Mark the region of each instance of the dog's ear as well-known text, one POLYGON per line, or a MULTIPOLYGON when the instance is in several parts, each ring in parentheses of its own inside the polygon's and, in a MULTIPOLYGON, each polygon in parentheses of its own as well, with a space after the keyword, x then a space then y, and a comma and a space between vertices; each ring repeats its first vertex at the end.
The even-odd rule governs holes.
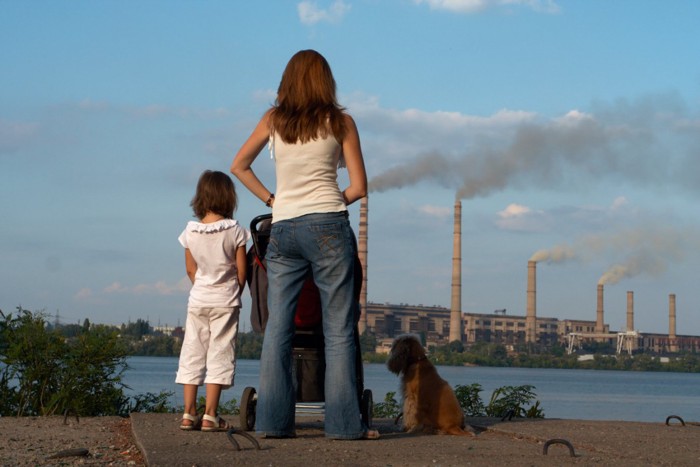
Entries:
POLYGON ((389 359, 387 362, 387 367, 392 373, 399 374, 404 371, 407 365, 410 354, 410 343, 402 338, 397 338, 392 345, 389 359))

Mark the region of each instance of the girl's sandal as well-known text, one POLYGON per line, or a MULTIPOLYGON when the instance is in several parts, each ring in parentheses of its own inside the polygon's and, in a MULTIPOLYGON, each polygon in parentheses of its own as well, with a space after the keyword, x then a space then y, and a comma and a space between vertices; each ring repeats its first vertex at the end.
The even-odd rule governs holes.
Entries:
POLYGON ((182 419, 179 429, 186 431, 191 431, 200 429, 201 422, 201 418, 196 415, 192 415, 188 413, 183 413, 182 419), (185 424, 185 420, 191 422, 190 424, 185 424))
POLYGON ((225 420, 218 416, 211 416, 207 414, 203 414, 203 420, 214 424, 211 426, 206 426, 202 425, 201 430, 203 432, 217 432, 228 431, 231 427, 225 420))
POLYGON ((367 429, 369 430, 365 431, 361 439, 366 440, 375 440, 380 438, 380 433, 376 430, 367 429))

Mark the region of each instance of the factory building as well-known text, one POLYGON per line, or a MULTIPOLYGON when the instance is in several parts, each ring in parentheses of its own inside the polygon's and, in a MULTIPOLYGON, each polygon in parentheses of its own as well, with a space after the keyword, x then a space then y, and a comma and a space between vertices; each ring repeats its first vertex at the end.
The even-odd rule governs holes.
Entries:
MULTIPOLYGON (((366 308, 367 331, 375 336, 382 347, 388 348, 392 339, 400 334, 413 333, 425 336, 428 345, 447 345, 450 341, 450 333, 451 309, 445 307, 403 304, 381 304, 369 302, 366 308)), ((506 315, 505 310, 497 310, 492 313, 461 313, 462 343, 467 346, 479 342, 500 344, 509 347, 526 343, 527 316, 506 315)), ((537 317, 535 324, 535 342, 548 346, 557 343, 566 346, 571 335, 585 336, 590 335, 598 336, 601 329, 597 321, 578 320, 537 317)), ((700 352, 700 336, 674 335, 654 333, 642 333, 634 338, 633 349, 641 349, 658 353, 700 352)), ((607 337, 594 339, 615 346, 618 335, 615 331, 611 331, 608 324, 604 324, 602 331, 607 337)))

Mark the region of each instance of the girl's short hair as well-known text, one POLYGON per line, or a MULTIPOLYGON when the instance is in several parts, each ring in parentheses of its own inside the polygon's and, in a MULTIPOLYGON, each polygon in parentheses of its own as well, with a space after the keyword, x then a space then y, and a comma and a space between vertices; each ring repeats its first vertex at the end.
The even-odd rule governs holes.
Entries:
POLYGON ((237 207, 237 198, 234 183, 228 175, 219 171, 206 170, 201 175, 198 182, 195 195, 190 204, 196 217, 201 220, 206 216, 207 212, 211 212, 222 216, 231 220, 237 207))
POLYGON ((321 54, 313 50, 303 50, 296 53, 289 61, 285 69, 279 86, 276 100, 271 115, 271 126, 285 142, 292 144, 298 142, 305 143, 320 136, 325 137, 330 133, 341 143, 346 133, 344 110, 336 100, 336 83, 329 64, 321 54))

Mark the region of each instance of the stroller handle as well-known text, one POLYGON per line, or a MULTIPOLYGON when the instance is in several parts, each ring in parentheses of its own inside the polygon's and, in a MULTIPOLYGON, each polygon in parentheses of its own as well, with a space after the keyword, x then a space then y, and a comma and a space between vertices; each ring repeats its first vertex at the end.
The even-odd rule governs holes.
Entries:
POLYGON ((259 215, 252 219, 250 225, 251 237, 252 237, 255 254, 260 258, 260 252, 258 236, 258 227, 260 223, 267 220, 272 219, 272 214, 268 213, 266 214, 259 215))

